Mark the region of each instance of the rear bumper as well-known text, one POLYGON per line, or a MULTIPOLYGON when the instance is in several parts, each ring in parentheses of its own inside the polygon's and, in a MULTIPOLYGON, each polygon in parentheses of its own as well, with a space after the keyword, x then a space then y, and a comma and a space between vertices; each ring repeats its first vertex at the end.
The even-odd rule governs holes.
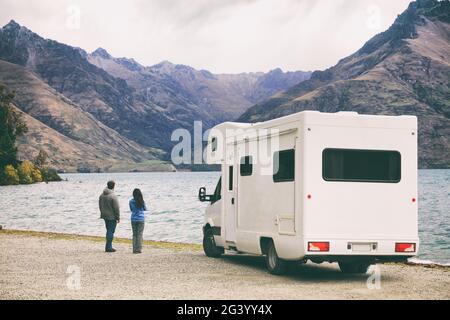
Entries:
POLYGON ((275 242, 277 252, 282 259, 291 260, 303 260, 307 259, 319 261, 341 261, 347 259, 365 259, 379 261, 404 261, 409 258, 417 255, 419 250, 419 238, 407 238, 385 239, 374 238, 362 239, 342 239, 319 237, 297 237, 283 236, 277 238, 275 242), (329 242, 328 251, 308 251, 308 242, 329 242), (395 243, 415 243, 415 252, 395 252, 395 243))
POLYGON ((404 261, 411 257, 417 255, 419 248, 419 238, 404 238, 400 239, 381 239, 351 239, 347 240, 337 239, 327 239, 323 240, 317 239, 304 239, 304 250, 306 259, 328 261, 333 262, 347 260, 361 260, 363 259, 377 261, 404 261), (317 241, 322 241, 329 242, 329 251, 309 251, 308 244, 310 242, 315 242, 317 241), (395 252, 396 243, 415 243, 415 252, 395 252))
POLYGON ((384 256, 372 255, 327 255, 321 254, 323 255, 308 255, 304 257, 304 260, 310 260, 315 263, 328 262, 356 262, 361 261, 373 263, 380 262, 406 262, 408 258, 412 257, 415 255, 407 256, 402 256, 388 255, 384 256))

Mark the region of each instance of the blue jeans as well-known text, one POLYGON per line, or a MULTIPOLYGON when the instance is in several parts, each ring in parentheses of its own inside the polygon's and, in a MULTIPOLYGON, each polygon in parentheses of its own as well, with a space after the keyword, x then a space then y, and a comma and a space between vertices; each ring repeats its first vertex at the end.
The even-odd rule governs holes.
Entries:
POLYGON ((105 221, 106 231, 106 242, 105 251, 111 250, 112 248, 112 244, 117 222, 116 220, 108 220, 104 219, 105 221))
POLYGON ((139 252, 139 254, 142 250, 143 234, 145 223, 144 221, 140 222, 131 221, 131 225, 132 223, 133 239, 133 252, 135 253, 139 252))

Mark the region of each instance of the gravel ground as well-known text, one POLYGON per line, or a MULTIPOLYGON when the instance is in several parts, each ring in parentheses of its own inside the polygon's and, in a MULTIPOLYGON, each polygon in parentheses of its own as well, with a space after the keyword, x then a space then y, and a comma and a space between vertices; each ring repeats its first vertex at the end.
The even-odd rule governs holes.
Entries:
POLYGON ((101 239, 69 236, 53 237, 42 233, 12 232, 0 231, 0 299, 450 299, 450 268, 417 266, 401 264, 388 264, 378 265, 381 277, 379 282, 370 280, 370 272, 365 275, 346 275, 341 273, 336 264, 308 264, 299 266, 285 276, 272 276, 265 271, 263 258, 245 255, 227 255, 219 259, 206 258, 196 245, 146 244, 141 255, 132 255, 130 244, 123 240, 115 244, 116 253, 104 253, 101 239))

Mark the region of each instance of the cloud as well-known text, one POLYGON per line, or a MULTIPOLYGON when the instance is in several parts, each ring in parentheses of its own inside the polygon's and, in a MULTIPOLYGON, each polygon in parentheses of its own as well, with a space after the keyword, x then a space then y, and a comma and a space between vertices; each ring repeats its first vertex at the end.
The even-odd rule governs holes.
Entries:
POLYGON ((43 36, 91 51, 99 47, 105 48, 114 56, 133 57, 142 64, 151 65, 166 60, 216 72, 231 73, 268 70, 279 67, 285 70, 313 70, 327 68, 358 49, 371 37, 387 28, 408 5, 408 0, 261 0, 131 0, 127 1, 111 0, 38 0, 1 0, 0 24, 4 25, 12 18, 43 36))

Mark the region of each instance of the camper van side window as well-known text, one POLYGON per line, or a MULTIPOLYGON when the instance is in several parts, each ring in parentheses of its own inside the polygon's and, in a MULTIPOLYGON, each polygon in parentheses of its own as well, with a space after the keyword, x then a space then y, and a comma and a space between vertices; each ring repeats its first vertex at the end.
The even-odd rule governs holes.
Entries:
POLYGON ((221 199, 221 177, 218 182, 213 195, 211 201, 212 204, 216 202, 221 199))
POLYGON ((240 175, 243 176, 248 176, 252 175, 253 167, 253 165, 252 156, 244 156, 246 157, 242 157, 240 161, 240 175))
POLYGON ((399 152, 395 151, 371 150, 341 149, 325 149, 322 154, 322 175, 324 180, 329 181, 369 182, 390 183, 396 183, 400 181, 401 177, 401 156, 399 152))
POLYGON ((216 137, 212 137, 211 143, 212 147, 212 152, 215 152, 217 149, 217 139, 216 137))
POLYGON ((274 153, 273 162, 274 169, 273 172, 273 181, 277 183, 278 182, 285 182, 294 181, 295 177, 295 149, 288 149, 290 150, 285 150, 274 153))

